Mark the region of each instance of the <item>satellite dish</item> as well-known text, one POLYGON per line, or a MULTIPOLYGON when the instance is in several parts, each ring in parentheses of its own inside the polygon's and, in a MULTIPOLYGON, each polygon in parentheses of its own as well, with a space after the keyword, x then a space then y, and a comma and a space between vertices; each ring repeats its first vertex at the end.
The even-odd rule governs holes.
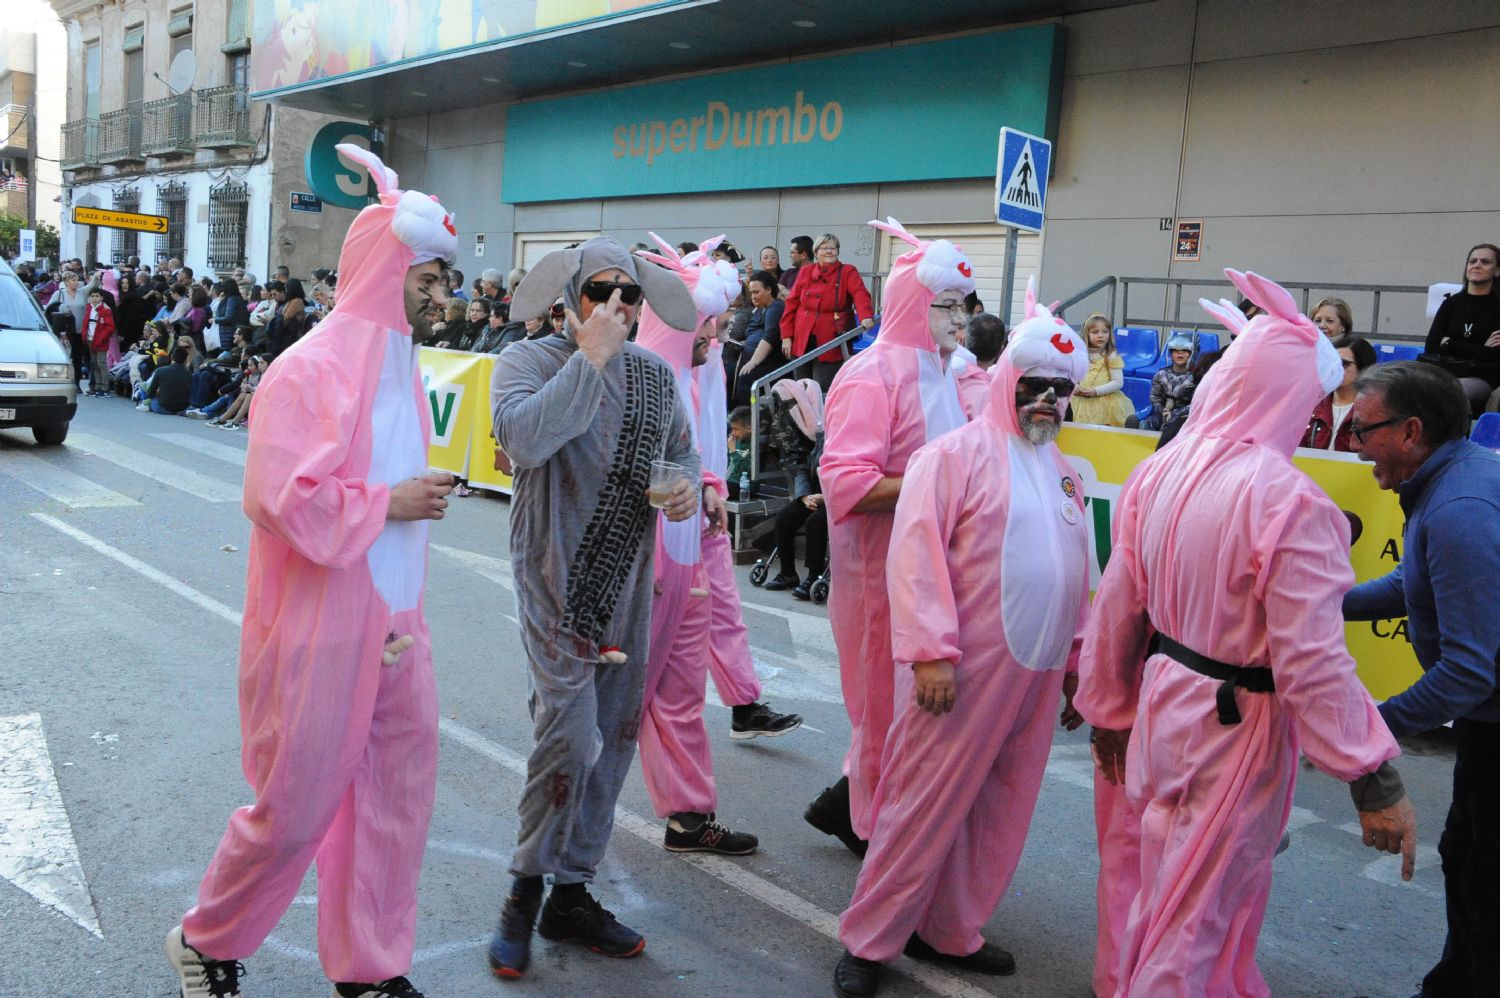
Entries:
POLYGON ((192 89, 193 84, 196 73, 196 60, 193 51, 189 49, 185 49, 177 54, 172 61, 167 80, 167 85, 174 95, 179 95, 192 89))

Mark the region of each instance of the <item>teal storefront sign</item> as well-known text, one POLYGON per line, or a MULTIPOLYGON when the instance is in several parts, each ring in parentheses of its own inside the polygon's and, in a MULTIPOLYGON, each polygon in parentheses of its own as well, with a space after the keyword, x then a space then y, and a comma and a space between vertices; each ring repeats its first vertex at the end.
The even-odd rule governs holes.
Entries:
POLYGON ((501 197, 511 203, 696 192, 987 177, 994 174, 996 137, 1003 125, 1055 139, 1061 85, 1063 29, 1053 24, 611 90, 607 92, 514 105, 509 107, 501 197))
POLYGON ((367 171, 361 166, 344 159, 334 147, 341 143, 352 143, 382 154, 381 144, 374 139, 372 127, 366 122, 336 121, 326 125, 316 133, 304 157, 305 177, 314 194, 327 204, 356 209, 363 208, 377 193, 367 171))

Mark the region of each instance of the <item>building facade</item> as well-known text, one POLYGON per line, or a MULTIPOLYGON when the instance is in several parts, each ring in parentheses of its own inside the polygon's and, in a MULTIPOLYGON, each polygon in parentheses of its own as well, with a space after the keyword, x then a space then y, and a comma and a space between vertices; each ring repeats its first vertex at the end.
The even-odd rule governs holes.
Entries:
POLYGON ((61 256, 111 264, 136 256, 145 263, 176 257, 199 274, 223 274, 242 266, 263 280, 280 264, 303 276, 318 266, 334 266, 352 211, 318 205, 316 213, 291 211, 291 191, 302 189, 302 155, 308 135, 328 119, 297 109, 273 109, 250 97, 252 0, 124 0, 103 4, 89 0, 50 0, 67 31, 67 119, 61 129, 61 165, 64 172, 61 256), (76 208, 99 208, 166 217, 165 233, 143 232, 74 223, 76 208))
POLYGON ((33 7, 21 6, 0 21, 0 212, 24 218, 33 229, 40 220, 56 226, 59 220, 58 203, 61 177, 57 162, 57 144, 64 97, 63 76, 59 68, 65 47, 63 30, 39 2, 33 7))
MULTIPOLYGON (((344 0, 288 5, 257 19, 253 90, 265 100, 370 121, 385 135, 387 158, 408 184, 437 193, 458 216, 463 269, 525 265, 547 250, 602 231, 631 244, 653 229, 672 242, 724 232, 747 256, 799 234, 840 236, 844 257, 877 284, 898 249, 863 223, 892 214, 920 234, 953 236, 974 255, 982 298, 997 312, 1005 234, 994 221, 997 132, 1008 124, 1055 140, 1044 233, 1020 239, 1017 301, 1028 273, 1038 276, 1046 298, 1065 298, 1107 275, 1209 281, 1228 265, 1313 284, 1423 285, 1456 279, 1470 244, 1500 240, 1500 181, 1491 166, 1500 150, 1500 103, 1490 95, 1500 71, 1500 8, 1474 0, 1419 4, 1387 0, 1013 0, 956 0, 936 6, 881 0, 764 0, 760 4, 437 0, 351 27, 344 0), (1194 253, 1177 252, 1181 221, 1197 222, 1194 253)), ((1425 332, 1424 298, 1411 293, 1381 302, 1377 335, 1407 339, 1425 332)), ((1171 311, 1171 295, 1218 297, 1222 290, 1206 285, 1133 292, 1129 312, 1171 311)), ((1345 292, 1362 333, 1376 320, 1371 296, 1345 292)), ((1101 294, 1070 309, 1071 318, 1106 302, 1101 294)))

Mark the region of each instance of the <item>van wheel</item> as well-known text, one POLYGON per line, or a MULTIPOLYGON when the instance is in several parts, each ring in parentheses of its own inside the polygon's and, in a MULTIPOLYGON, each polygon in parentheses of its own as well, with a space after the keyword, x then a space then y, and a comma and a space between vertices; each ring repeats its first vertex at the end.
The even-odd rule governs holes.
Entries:
POLYGON ((32 432, 37 444, 44 446, 54 446, 62 444, 68 435, 69 423, 41 425, 32 427, 32 432))

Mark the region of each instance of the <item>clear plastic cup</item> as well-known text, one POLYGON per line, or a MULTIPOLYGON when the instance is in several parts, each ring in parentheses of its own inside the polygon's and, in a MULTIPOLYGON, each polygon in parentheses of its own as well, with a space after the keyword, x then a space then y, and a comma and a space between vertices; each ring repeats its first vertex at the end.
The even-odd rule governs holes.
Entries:
POLYGON ((650 483, 648 489, 648 501, 651 506, 657 508, 665 508, 672 493, 680 481, 687 480, 686 469, 681 465, 663 460, 653 460, 651 467, 650 483))

